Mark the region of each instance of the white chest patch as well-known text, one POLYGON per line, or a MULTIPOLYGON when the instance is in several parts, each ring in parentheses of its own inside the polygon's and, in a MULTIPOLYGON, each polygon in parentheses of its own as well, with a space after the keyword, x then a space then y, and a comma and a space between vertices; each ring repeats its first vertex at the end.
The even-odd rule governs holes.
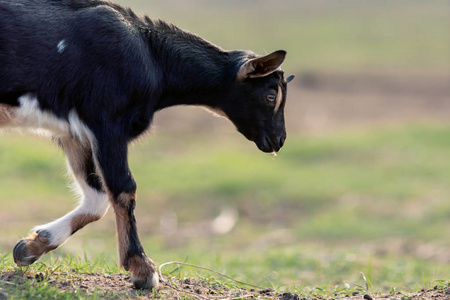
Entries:
POLYGON ((59 41, 57 45, 57 51, 59 54, 63 53, 66 48, 67 45, 65 40, 64 39, 60 41, 59 41))

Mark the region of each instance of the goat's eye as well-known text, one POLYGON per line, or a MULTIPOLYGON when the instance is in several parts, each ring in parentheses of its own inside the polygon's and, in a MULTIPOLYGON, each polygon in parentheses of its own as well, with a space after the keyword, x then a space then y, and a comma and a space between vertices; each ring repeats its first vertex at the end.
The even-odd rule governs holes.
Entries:
POLYGON ((266 96, 266 100, 269 102, 272 102, 276 100, 276 95, 274 94, 269 94, 266 96))

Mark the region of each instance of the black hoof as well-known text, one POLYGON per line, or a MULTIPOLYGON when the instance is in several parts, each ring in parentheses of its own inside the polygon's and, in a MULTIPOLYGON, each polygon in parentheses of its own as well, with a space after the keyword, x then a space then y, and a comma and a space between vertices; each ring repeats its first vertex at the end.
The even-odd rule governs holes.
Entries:
POLYGON ((14 261, 17 265, 22 266, 26 266, 30 265, 36 261, 39 257, 31 256, 29 255, 29 251, 27 247, 28 240, 21 239, 15 246, 13 250, 13 255, 14 261))
POLYGON ((49 239, 51 235, 48 231, 40 230, 21 240, 16 244, 13 250, 13 257, 16 264, 20 266, 26 266, 30 265, 40 258, 44 254, 56 248, 55 246, 50 246, 49 239))
POLYGON ((132 275, 131 280, 131 281, 136 289, 146 289, 150 290, 155 289, 158 287, 159 281, 159 277, 157 273, 154 273, 154 274, 142 280, 134 278, 132 275))

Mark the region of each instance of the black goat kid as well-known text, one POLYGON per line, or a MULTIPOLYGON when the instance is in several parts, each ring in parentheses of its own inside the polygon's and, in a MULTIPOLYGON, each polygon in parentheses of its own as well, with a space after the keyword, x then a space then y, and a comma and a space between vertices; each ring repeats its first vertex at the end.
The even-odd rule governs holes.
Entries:
POLYGON ((18 242, 13 252, 15 262, 23 266, 31 264, 44 254, 58 247, 74 233, 89 223, 101 219, 111 204, 115 212, 121 265, 131 272, 132 281, 137 288, 155 288, 158 283, 158 276, 153 262, 146 256, 138 238, 134 213, 136 197, 136 185, 127 163, 127 145, 150 127, 154 112, 169 106, 184 104, 204 106, 228 118, 247 139, 255 142, 259 149, 265 152, 276 152, 283 146, 286 136, 284 117, 287 83, 292 77, 285 79, 280 66, 287 53, 281 50, 262 57, 248 51, 225 51, 199 37, 164 22, 137 17, 132 11, 106 1, 94 0, 0 0, 0 127, 21 127, 48 133, 57 141, 66 154, 68 165, 83 197, 78 207, 66 215, 50 223, 34 228, 32 234, 18 242))

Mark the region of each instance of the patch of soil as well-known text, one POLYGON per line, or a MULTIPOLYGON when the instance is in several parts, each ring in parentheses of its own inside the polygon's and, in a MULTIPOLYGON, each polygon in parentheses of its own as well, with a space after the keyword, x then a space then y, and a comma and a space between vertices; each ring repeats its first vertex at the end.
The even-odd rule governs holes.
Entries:
POLYGON ((61 291, 80 292, 89 296, 95 292, 102 294, 104 299, 120 298, 145 299, 184 299, 184 297, 203 300, 224 299, 258 299, 301 300, 329 300, 334 299, 365 300, 387 299, 394 300, 450 300, 450 288, 441 288, 437 287, 428 290, 424 289, 416 293, 399 293, 386 295, 374 294, 362 294, 356 291, 349 295, 337 295, 333 297, 321 296, 307 296, 267 289, 257 290, 253 289, 235 288, 212 281, 208 281, 203 279, 187 278, 182 281, 178 279, 163 276, 157 291, 136 290, 129 281, 130 276, 126 274, 54 274, 47 278, 43 273, 31 274, 24 274, 16 272, 0 273, 0 299, 9 299, 8 293, 2 292, 2 288, 12 287, 19 287, 28 282, 35 284, 44 280, 61 291))

